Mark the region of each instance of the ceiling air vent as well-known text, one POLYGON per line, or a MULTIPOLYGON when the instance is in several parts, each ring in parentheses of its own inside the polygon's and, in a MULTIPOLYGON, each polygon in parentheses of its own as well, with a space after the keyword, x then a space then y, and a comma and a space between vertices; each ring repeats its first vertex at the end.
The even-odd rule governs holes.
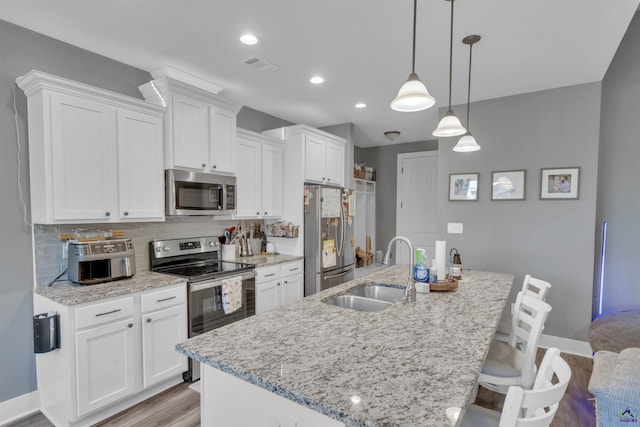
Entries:
POLYGON ((259 57, 255 56, 251 56, 243 61, 245 63, 252 66, 260 71, 267 72, 271 71, 278 70, 277 66, 259 57))

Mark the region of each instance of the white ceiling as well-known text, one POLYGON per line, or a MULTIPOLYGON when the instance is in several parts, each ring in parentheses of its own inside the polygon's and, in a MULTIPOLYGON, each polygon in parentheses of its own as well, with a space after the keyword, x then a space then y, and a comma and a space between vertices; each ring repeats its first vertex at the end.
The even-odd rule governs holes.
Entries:
MULTIPOLYGON (((438 102, 430 110, 413 113, 399 113, 390 109, 389 104, 410 72, 413 1, 406 0, 0 0, 0 18, 38 32, 148 71, 169 65, 203 77, 223 87, 221 95, 247 106, 292 122, 319 127, 350 122, 355 124, 356 145, 363 147, 390 144, 382 134, 388 130, 398 130, 402 133, 395 143, 429 140, 438 120, 439 108, 447 107, 450 2, 442 0, 418 0, 416 71, 438 102), (242 62, 254 54, 276 65, 278 70, 265 73, 242 62), (237 39, 245 31, 257 33, 263 41, 255 46, 243 46, 237 39), (326 82, 318 86, 309 84, 309 78, 316 73, 324 75, 326 82), (364 110, 355 109, 354 104, 361 101, 369 105, 364 110)), ((468 47, 460 42, 465 35, 479 34, 483 39, 473 47, 472 101, 487 99, 601 80, 624 34, 640 0, 459 0, 455 2, 453 104, 465 104, 467 95, 468 47)), ((454 110, 466 122, 466 111, 462 105, 454 110)))

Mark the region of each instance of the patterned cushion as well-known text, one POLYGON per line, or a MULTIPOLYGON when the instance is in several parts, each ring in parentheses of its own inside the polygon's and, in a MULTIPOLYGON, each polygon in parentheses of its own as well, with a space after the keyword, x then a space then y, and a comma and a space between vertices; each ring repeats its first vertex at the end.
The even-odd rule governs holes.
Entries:
POLYGON ((640 347, 640 310, 629 310, 605 314, 593 320, 591 324, 589 335, 589 340, 594 353, 603 350, 619 353, 623 349, 631 347, 640 347))

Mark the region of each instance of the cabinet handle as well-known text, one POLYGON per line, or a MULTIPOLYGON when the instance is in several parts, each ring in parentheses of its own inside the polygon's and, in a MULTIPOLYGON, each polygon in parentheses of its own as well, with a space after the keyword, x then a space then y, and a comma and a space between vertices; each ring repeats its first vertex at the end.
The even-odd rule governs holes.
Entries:
POLYGON ((276 275, 274 274, 276 273, 272 273, 270 274, 266 274, 265 277, 268 277, 276 275))
POLYGON ((152 319, 151 318, 147 318, 146 321, 147 323, 151 323, 152 319))
POLYGON ((205 168, 206 166, 206 164, 204 163, 202 163, 202 167, 205 168))
POLYGON ((124 216, 128 216, 129 214, 128 210, 127 212, 126 210, 124 213, 124 216))
POLYGON ((109 217, 111 214, 108 210, 105 214, 105 216, 109 217))
POLYGON ((111 314, 122 311, 121 309, 116 309, 108 312, 100 313, 99 313, 94 316, 97 317, 98 317, 111 314))
POLYGON ((176 297, 175 295, 173 296, 157 300, 156 302, 162 302, 167 301, 173 299, 177 298, 176 297))
POLYGON ((294 268, 292 268, 288 271, 295 271, 299 269, 298 267, 294 268))
POLYGON ((128 328, 133 328, 133 323, 130 323, 126 326, 128 326, 128 328))

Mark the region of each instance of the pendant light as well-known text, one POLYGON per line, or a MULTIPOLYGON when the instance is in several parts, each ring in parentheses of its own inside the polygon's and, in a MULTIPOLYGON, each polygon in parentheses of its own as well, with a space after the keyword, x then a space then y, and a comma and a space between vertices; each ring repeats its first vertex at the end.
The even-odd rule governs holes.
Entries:
POLYGON ((463 38, 463 43, 469 45, 469 66, 468 89, 467 112, 467 130, 466 134, 462 136, 452 151, 461 152, 470 152, 480 150, 481 148, 477 143, 470 131, 469 119, 470 105, 471 74, 472 50, 473 44, 477 43, 482 37, 478 35, 470 35, 463 38))
POLYGON ((450 40, 449 87, 449 105, 447 111, 440 121, 437 127, 433 132, 432 135, 436 137, 449 137, 463 135, 466 131, 466 130, 454 113, 451 107, 452 89, 452 61, 453 39, 454 7, 454 0, 445 0, 451 2, 450 40))
POLYGON ((417 0, 414 0, 413 31, 412 71, 407 81, 401 87, 396 98, 392 101, 390 105, 393 110, 404 112, 414 112, 427 109, 435 104, 435 99, 429 94, 425 85, 420 80, 418 76, 415 72, 415 57, 416 35, 416 26, 417 0))

